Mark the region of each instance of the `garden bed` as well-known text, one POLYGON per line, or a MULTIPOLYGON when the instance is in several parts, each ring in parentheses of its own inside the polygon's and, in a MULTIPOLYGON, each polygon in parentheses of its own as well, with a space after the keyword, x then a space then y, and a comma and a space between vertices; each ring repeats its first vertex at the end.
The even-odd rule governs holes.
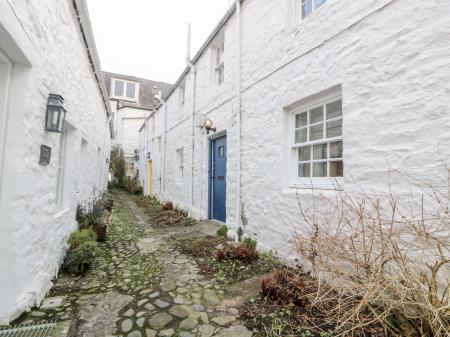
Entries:
POLYGON ((214 236, 207 236, 207 237, 183 239, 175 241, 177 248, 180 252, 193 257, 196 261, 201 272, 209 278, 214 278, 219 282, 227 284, 231 284, 242 281, 255 276, 267 274, 275 270, 281 266, 280 261, 271 255, 264 253, 260 253, 258 259, 251 263, 247 263, 236 259, 225 259, 219 262, 218 255, 219 251, 225 251, 236 245, 224 237, 214 236))
POLYGON ((149 196, 137 196, 135 199, 136 204, 142 208, 151 220, 153 226, 158 227, 176 226, 177 225, 186 226, 190 226, 194 225, 198 222, 191 218, 184 212, 180 210, 174 209, 171 207, 164 207, 156 198, 149 196))

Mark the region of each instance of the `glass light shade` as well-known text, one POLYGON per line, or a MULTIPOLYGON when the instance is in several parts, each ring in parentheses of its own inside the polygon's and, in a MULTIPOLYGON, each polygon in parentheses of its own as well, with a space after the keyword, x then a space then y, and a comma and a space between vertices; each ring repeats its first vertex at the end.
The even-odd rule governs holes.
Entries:
POLYGON ((46 114, 45 129, 49 132, 53 132, 62 133, 63 131, 64 124, 66 113, 66 111, 63 106, 63 98, 59 95, 50 94, 48 100, 46 114))

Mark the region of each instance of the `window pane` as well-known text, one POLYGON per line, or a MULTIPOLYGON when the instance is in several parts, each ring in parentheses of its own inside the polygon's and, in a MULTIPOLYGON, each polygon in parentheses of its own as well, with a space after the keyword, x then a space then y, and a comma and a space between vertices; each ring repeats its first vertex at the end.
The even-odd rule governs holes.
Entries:
POLYGON ((309 161, 311 157, 311 148, 310 146, 307 146, 299 148, 299 161, 309 161))
POLYGON ((307 141, 307 128, 303 128, 295 131, 295 143, 303 143, 307 141))
POLYGON ((330 143, 330 158, 342 158, 343 152, 343 142, 337 142, 333 143, 330 143))
POLYGON ((341 100, 339 101, 328 104, 327 105, 327 119, 331 119, 336 118, 342 116, 342 102, 341 100))
POLYGON ((310 124, 314 124, 323 121, 323 107, 320 107, 310 110, 310 124))
POLYGON ((319 7, 327 1, 325 0, 315 0, 315 8, 318 8, 319 7))
POLYGON ((325 162, 322 162, 318 163, 313 163, 313 177, 327 177, 327 163, 325 162))
POLYGON ((303 112, 303 113, 296 115, 296 128, 297 128, 308 125, 307 124, 307 112, 303 112))
POLYGON ((323 123, 310 127, 310 139, 311 141, 318 140, 323 138, 323 123))
POLYGON ((343 177, 343 162, 341 161, 332 161, 334 162, 330 162, 330 177, 343 177))
POLYGON ((116 80, 115 79, 114 86, 114 96, 123 97, 124 95, 124 81, 116 80))
POLYGON ((133 99, 137 96, 135 94, 136 88, 136 84, 134 83, 128 82, 130 83, 127 83, 126 97, 132 99, 133 99))
POLYGON ((313 152, 314 160, 327 159, 327 144, 320 144, 318 145, 314 145, 313 150, 313 152))
POLYGON ((299 164, 298 175, 300 177, 310 177, 310 168, 311 164, 310 163, 307 163, 303 164, 299 164))
POLYGON ((340 120, 329 122, 327 124, 327 136, 328 138, 337 137, 342 135, 342 119, 340 120))
POLYGON ((312 12, 312 0, 302 0, 302 18, 304 18, 311 14, 312 12))

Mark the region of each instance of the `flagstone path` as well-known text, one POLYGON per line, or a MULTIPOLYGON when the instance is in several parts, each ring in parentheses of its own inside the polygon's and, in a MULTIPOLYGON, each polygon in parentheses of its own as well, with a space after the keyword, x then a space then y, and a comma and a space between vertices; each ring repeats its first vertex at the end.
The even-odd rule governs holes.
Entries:
POLYGON ((21 320, 73 320, 72 329, 73 336, 94 337, 119 336, 128 337, 154 337, 158 336, 201 337, 249 337, 253 334, 240 321, 237 305, 244 297, 256 295, 246 289, 242 289, 242 295, 236 285, 231 292, 222 288, 220 284, 201 275, 195 261, 190 257, 182 254, 175 248, 175 239, 196 237, 215 234, 217 226, 208 222, 201 222, 193 226, 172 226, 164 228, 152 226, 143 211, 136 205, 131 196, 122 192, 114 192, 115 202, 110 226, 108 230, 108 241, 102 245, 102 253, 96 263, 84 277, 75 277, 61 273, 50 294, 41 307, 33 311, 21 320))

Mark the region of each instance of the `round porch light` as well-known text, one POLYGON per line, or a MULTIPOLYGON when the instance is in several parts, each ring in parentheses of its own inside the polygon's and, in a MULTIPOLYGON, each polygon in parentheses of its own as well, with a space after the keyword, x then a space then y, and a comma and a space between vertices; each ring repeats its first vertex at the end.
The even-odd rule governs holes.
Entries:
POLYGON ((207 132, 208 135, 210 131, 216 132, 216 128, 212 120, 208 118, 205 118, 203 125, 207 132))
POLYGON ((62 133, 63 131, 64 123, 66 114, 66 110, 64 109, 63 104, 64 100, 62 96, 54 94, 50 94, 48 99, 46 112, 45 129, 46 131, 51 132, 62 133))

